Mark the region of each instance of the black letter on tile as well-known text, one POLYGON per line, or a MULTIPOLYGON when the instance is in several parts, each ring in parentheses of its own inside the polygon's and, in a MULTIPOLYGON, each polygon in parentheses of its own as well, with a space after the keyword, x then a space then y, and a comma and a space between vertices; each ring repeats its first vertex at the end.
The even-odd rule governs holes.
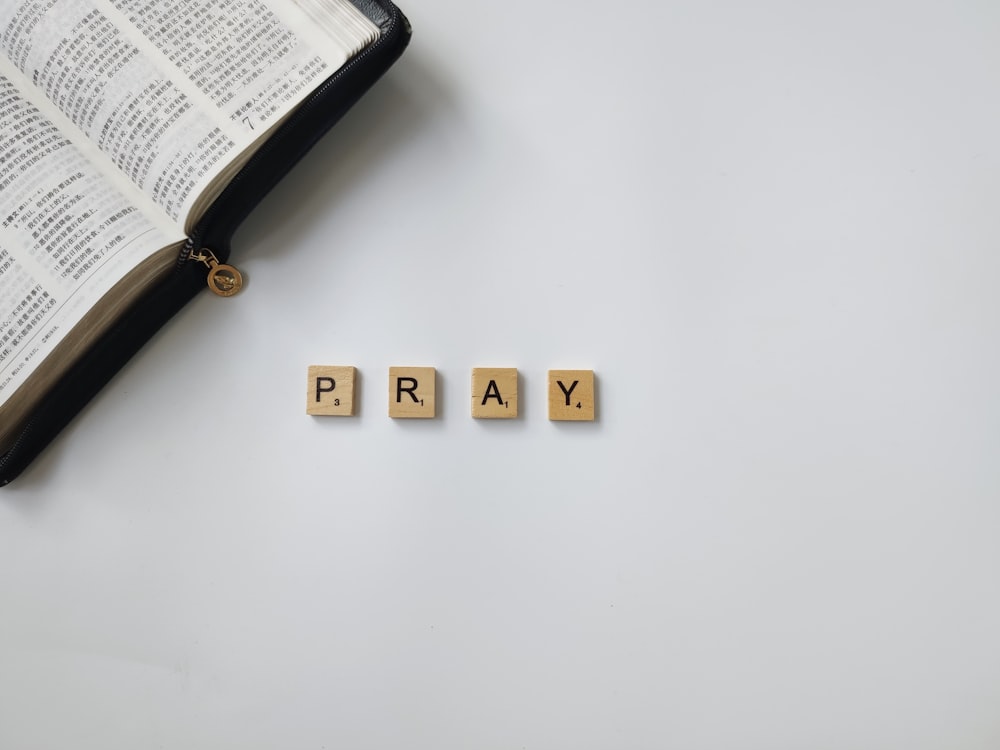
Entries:
POLYGON ((408 393, 414 403, 420 403, 414 392, 418 386, 418 382, 415 378, 407 377, 399 377, 397 380, 397 387, 396 402, 401 403, 401 396, 403 392, 408 393), (403 382, 404 380, 409 382, 409 387, 403 387, 403 382))
POLYGON ((495 398, 501 406, 503 404, 503 400, 501 396, 497 385, 495 381, 491 379, 485 392, 481 405, 485 406, 488 399, 495 398))
POLYGON ((570 397, 572 392, 578 384, 579 380, 574 380, 568 390, 567 390, 562 381, 557 381, 557 383, 563 392, 565 396, 565 405, 570 407, 570 397))
POLYGON ((332 377, 316 377, 316 402, 321 402, 321 394, 330 392, 334 390, 336 386, 335 381, 332 377), (323 386, 328 385, 328 388, 323 386))

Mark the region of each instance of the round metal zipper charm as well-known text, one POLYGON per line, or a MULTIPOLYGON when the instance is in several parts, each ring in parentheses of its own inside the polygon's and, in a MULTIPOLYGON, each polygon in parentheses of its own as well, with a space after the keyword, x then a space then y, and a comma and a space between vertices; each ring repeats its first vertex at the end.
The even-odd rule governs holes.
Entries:
POLYGON ((237 294, 243 287, 243 278, 238 269, 228 264, 212 264, 207 279, 208 285, 212 292, 220 296, 229 297, 237 294))

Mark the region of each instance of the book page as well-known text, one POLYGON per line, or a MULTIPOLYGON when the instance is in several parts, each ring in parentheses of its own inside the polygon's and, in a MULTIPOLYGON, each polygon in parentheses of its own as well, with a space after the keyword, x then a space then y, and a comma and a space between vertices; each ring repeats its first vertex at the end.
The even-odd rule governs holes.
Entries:
POLYGON ((337 10, 325 13, 332 31, 319 36, 314 0, 304 0, 306 11, 294 2, 275 3, 273 8, 260 0, 17 0, 0 7, 0 51, 103 152, 111 168, 119 170, 170 217, 190 230, 192 206, 212 182, 352 55, 377 36, 377 28, 345 0, 321 0, 337 10))
POLYGON ((150 217, 106 178, 62 132, 32 103, 25 99, 0 64, 0 404, 22 384, 62 338, 110 288, 139 263, 168 246, 182 241, 184 236, 150 217))

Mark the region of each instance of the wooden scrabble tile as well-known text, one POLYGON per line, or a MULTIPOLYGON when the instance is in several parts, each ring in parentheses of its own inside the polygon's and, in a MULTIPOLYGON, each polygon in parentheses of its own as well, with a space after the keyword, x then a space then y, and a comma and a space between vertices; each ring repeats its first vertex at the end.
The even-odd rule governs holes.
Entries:
POLYGON ((309 366, 306 393, 307 404, 306 413, 310 415, 339 416, 354 416, 355 372, 354 366, 309 366))
POLYGON ((555 421, 595 421, 595 394, 593 370, 550 370, 548 374, 548 397, 549 419, 555 421))
POLYGON ((395 418, 435 418, 435 398, 436 370, 432 367, 389 367, 389 416, 395 418))
POLYGON ((472 417, 477 418, 515 418, 518 414, 518 373, 516 368, 472 368, 472 417))

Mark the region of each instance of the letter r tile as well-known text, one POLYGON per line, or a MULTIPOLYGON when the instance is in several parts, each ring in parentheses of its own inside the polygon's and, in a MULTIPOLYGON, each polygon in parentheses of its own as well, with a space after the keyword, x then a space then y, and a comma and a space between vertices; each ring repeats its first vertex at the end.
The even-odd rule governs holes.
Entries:
POLYGON ((354 412, 355 377, 356 371, 353 366, 314 366, 308 366, 306 397, 307 402, 306 411, 307 415, 328 416, 353 416, 354 412))
POLYGON ((548 374, 548 397, 549 419, 555 421, 595 421, 595 391, 593 370, 550 370, 548 374))
POLYGON ((436 370, 432 367, 389 367, 389 416, 395 418, 435 418, 435 398, 436 370))

